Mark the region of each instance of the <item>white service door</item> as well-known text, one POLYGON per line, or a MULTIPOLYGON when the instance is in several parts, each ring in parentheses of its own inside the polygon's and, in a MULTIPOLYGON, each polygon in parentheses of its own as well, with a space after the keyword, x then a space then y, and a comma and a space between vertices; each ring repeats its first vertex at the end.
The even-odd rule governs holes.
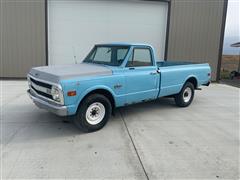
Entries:
POLYGON ((85 1, 81 0, 77 1, 61 0, 48 0, 48 37, 49 63, 50 65, 61 64, 71 64, 77 62, 81 62, 85 57, 93 46, 95 44, 99 43, 122 42, 145 43, 151 44, 156 50, 157 58, 164 59, 167 19, 167 9, 168 4, 166 2, 150 1, 85 1))

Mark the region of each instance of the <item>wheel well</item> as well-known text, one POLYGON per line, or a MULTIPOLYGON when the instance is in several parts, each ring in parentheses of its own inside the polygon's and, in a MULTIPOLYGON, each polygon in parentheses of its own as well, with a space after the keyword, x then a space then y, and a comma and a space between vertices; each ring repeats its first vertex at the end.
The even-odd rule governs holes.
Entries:
POLYGON ((88 97, 90 95, 95 94, 99 94, 103 95, 108 98, 112 106, 112 109, 116 108, 115 107, 115 101, 112 94, 107 90, 103 89, 98 89, 94 90, 88 93, 84 98, 88 97))
POLYGON ((193 84, 195 89, 197 88, 198 84, 197 79, 194 77, 189 78, 186 82, 189 82, 193 84))

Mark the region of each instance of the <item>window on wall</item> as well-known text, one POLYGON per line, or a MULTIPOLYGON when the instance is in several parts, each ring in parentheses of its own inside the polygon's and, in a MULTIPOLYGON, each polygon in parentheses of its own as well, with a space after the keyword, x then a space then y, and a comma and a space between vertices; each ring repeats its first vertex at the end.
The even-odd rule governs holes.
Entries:
POLYGON ((151 66, 153 65, 152 61, 151 54, 150 50, 147 48, 136 48, 133 50, 133 54, 130 57, 127 64, 128 67, 134 67, 147 66, 151 66))

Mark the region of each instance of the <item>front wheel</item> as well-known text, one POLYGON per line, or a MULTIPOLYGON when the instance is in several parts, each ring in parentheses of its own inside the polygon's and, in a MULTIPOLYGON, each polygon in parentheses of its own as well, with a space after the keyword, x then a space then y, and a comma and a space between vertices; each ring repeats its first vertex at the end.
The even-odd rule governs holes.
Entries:
POLYGON ((74 122, 78 128, 79 127, 82 131, 87 132, 91 132, 96 131, 104 127, 111 115, 112 109, 112 107, 110 101, 104 95, 98 94, 92 94, 84 99, 81 103, 78 110, 77 114, 75 115, 74 122))
POLYGON ((188 82, 186 82, 181 91, 179 94, 175 95, 175 102, 177 106, 182 107, 186 107, 190 105, 194 97, 194 87, 192 83, 188 82))

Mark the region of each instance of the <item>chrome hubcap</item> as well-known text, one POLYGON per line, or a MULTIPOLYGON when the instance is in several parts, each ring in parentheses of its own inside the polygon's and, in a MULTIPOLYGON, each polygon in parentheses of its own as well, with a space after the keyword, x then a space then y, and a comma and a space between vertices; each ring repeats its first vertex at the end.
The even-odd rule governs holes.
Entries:
POLYGON ((192 90, 188 87, 184 90, 183 95, 183 99, 185 103, 189 102, 192 96, 192 90))
POLYGON ((88 108, 86 112, 86 119, 89 124, 94 125, 95 125, 101 122, 103 119, 105 115, 105 108, 103 104, 99 102, 94 102, 96 103, 91 104, 88 108))

